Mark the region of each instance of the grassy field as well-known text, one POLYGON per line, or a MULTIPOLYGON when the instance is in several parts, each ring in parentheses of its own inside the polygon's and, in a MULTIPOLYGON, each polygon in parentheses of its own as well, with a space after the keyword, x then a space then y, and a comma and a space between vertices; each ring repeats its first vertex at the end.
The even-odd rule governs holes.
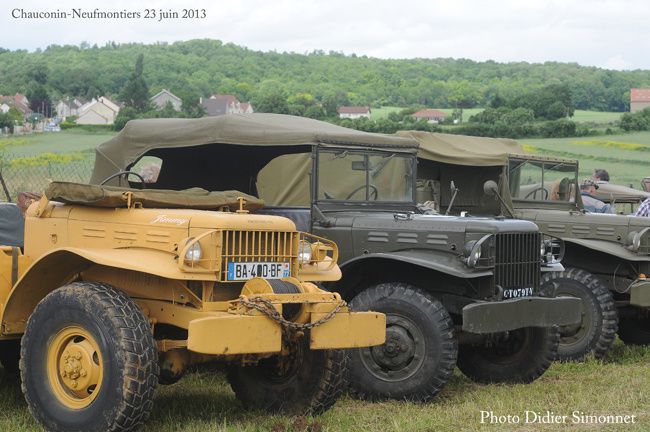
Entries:
MULTIPOLYGON (((154 432, 178 431, 197 432, 222 431, 271 431, 275 432, 340 431, 582 431, 589 430, 639 432, 650 430, 650 349, 632 348, 617 344, 603 361, 589 360, 585 363, 555 364, 542 378, 529 385, 481 385, 473 383, 457 372, 444 390, 431 403, 423 404, 395 401, 369 403, 345 397, 336 404, 332 410, 317 418, 300 418, 280 416, 270 416, 260 412, 247 412, 242 409, 221 373, 197 372, 190 374, 174 385, 159 387, 156 393, 152 415, 144 430, 154 432), (636 415, 635 424, 577 425, 572 423, 572 411, 580 411, 587 415, 636 415), (548 411, 568 416, 566 425, 525 424, 525 411, 544 412, 548 411), (493 411, 495 415, 520 415, 521 424, 481 424, 481 411, 493 411)), ((2 390, 0 394, 0 426, 2 430, 19 432, 39 430, 29 413, 17 383, 1 375, 2 390)))
POLYGON ((90 132, 79 130, 68 130, 60 132, 40 133, 9 138, 0 138, 0 152, 4 152, 7 156, 13 158, 34 156, 44 152, 59 153, 81 152, 85 150, 93 149, 99 144, 109 139, 115 135, 115 132, 90 132))
MULTIPOLYGON (((580 110, 576 110, 573 117, 571 119, 578 123, 593 123, 603 125, 610 125, 619 120, 622 114, 619 112, 601 112, 580 110)), ((403 109, 402 107, 387 106, 379 108, 372 108, 372 119, 379 119, 387 117, 390 112, 397 112, 403 109)), ((472 108, 463 110, 463 119, 465 123, 470 117, 483 111, 483 108, 472 108)), ((450 108, 438 108, 450 116, 454 110, 450 108)))
POLYGON ((580 163, 581 176, 588 177, 592 172, 594 168, 606 168, 610 174, 613 183, 640 188, 640 179, 650 175, 650 132, 638 132, 628 134, 603 136, 554 139, 523 139, 519 141, 526 146, 526 150, 535 153, 578 159, 580 163))

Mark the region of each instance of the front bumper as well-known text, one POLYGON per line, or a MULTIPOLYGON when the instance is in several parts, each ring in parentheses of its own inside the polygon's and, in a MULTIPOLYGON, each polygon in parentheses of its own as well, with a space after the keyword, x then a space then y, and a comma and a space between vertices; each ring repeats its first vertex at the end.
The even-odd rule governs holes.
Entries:
MULTIPOLYGON (((188 350, 198 353, 216 355, 279 353, 282 348, 282 329, 280 325, 266 316, 258 314, 251 315, 224 313, 214 316, 196 319, 189 322, 187 345, 188 350)), ((384 314, 375 312, 350 312, 343 307, 335 316, 321 325, 313 328, 309 333, 311 349, 337 349, 366 347, 384 344, 386 334, 386 320, 384 314)), ((316 322, 327 314, 334 307, 330 305, 307 304, 303 307, 308 311, 302 312, 309 315, 308 322, 316 322)))
POLYGON ((634 282, 630 287, 630 305, 640 307, 650 307, 650 280, 646 279, 641 279, 634 282))
POLYGON ((462 330, 467 332, 481 334, 493 333, 513 330, 526 327, 550 327, 554 325, 567 325, 579 323, 581 319, 581 299, 570 297, 547 298, 541 297, 525 297, 501 301, 472 303, 464 307, 462 311, 463 322, 462 330))

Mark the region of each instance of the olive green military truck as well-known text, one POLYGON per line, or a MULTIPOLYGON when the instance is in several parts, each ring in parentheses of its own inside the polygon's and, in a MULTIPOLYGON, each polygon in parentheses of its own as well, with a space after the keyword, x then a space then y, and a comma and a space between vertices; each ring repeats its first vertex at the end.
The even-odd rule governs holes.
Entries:
MULTIPOLYGON (((536 222, 542 232, 560 237, 565 241, 564 271, 545 274, 546 289, 557 295, 568 295, 582 299, 582 322, 578 325, 562 326, 559 353, 561 359, 580 359, 590 353, 601 356, 610 348, 617 334, 626 344, 650 344, 650 280, 645 279, 650 272, 650 219, 623 215, 587 213, 584 209, 579 190, 578 161, 526 154, 516 141, 408 131, 399 135, 415 138, 420 142, 419 159, 421 183, 434 182, 442 192, 452 180, 461 190, 454 205, 457 211, 466 211, 474 215, 502 215, 536 222), (485 193, 477 193, 476 187, 485 185, 485 193)), ((602 192, 617 203, 638 201, 638 194, 631 195, 623 188, 608 186, 602 192)), ((450 198, 444 194, 430 195, 422 200, 430 199, 444 205, 450 198)))
POLYGON ((264 199, 266 206, 255 213, 285 216, 293 220, 300 229, 337 242, 343 278, 326 284, 358 310, 375 310, 387 314, 386 344, 350 352, 350 377, 353 390, 362 397, 428 400, 444 386, 456 365, 470 378, 482 382, 529 382, 541 376, 555 358, 558 338, 554 325, 579 322, 579 300, 570 298, 541 298, 538 293, 541 270, 559 268, 560 242, 540 234, 533 222, 426 214, 415 203, 416 159, 418 144, 414 139, 361 132, 310 119, 272 114, 250 114, 187 120, 175 119, 131 121, 117 137, 97 147, 93 181, 97 182, 122 170, 136 171, 155 165, 159 171, 146 187, 174 189, 196 187, 219 190, 237 189, 264 199))
MULTIPOLYGON (((0 255, 0 300, 1 306, 0 359, 7 370, 20 368, 23 392, 32 415, 48 431, 124 431, 136 429, 148 418, 156 383, 175 383, 189 364, 219 360, 228 363, 228 379, 235 393, 245 406, 272 411, 318 413, 328 409, 342 392, 344 377, 344 348, 373 346, 385 342, 385 316, 374 312, 350 313, 338 294, 324 291, 311 282, 335 280, 340 277, 335 243, 297 230, 293 222, 283 217, 249 214, 249 210, 261 207, 261 201, 235 191, 213 193, 197 190, 183 192, 139 190, 52 182, 42 198, 29 206, 25 219, 24 240, 14 231, 0 255)), ((22 216, 12 204, 3 204, 4 213, 14 215, 4 220, 0 233, 20 227, 22 216)))

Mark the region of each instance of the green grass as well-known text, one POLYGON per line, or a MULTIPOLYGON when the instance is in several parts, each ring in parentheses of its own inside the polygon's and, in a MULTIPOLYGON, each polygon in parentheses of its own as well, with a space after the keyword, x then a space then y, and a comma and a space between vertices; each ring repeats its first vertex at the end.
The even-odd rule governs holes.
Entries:
POLYGON ((623 113, 619 112, 599 112, 595 111, 575 110, 572 120, 579 123, 589 122, 603 124, 610 124, 618 121, 623 113))
POLYGON ((0 151, 10 158, 33 156, 43 153, 49 152, 54 153, 67 153, 93 149, 99 144, 113 137, 116 132, 90 132, 79 130, 65 130, 67 131, 44 133, 38 133, 27 135, 8 138, 0 138, 0 151))
POLYGON ((375 119, 376 120, 381 119, 386 117, 392 112, 396 112, 400 111, 404 109, 403 107, 385 106, 378 108, 371 108, 372 110, 371 115, 371 119, 375 119))
MULTIPOLYGON (((600 112, 594 111, 576 110, 573 117, 571 119, 578 123, 592 123, 602 125, 611 125, 619 120, 623 113, 617 112, 600 112)), ((387 117, 390 112, 397 112, 403 109, 403 107, 387 106, 379 108, 372 108, 372 119, 381 119, 387 117)), ((483 111, 485 108, 470 108, 463 110, 463 120, 464 122, 468 121, 470 117, 483 111)), ((437 108, 450 116, 454 110, 453 108, 437 108)))
POLYGON ((594 168, 603 168, 608 170, 613 183, 640 188, 640 180, 644 177, 650 176, 650 132, 638 132, 629 134, 571 138, 525 139, 519 140, 522 144, 533 147, 535 153, 578 159, 580 163, 580 175, 584 177, 590 176, 594 168))
MULTIPOLYGON (((370 403, 344 397, 330 411, 317 418, 300 418, 268 415, 262 412, 247 412, 242 409, 221 373, 197 372, 189 374, 178 383, 170 386, 160 386, 156 392, 153 412, 143 431, 158 432, 175 431, 198 432, 221 431, 273 431, 277 432, 334 431, 556 431, 591 430, 638 432, 650 430, 650 348, 628 347, 618 343, 603 361, 589 360, 584 363, 554 364, 544 376, 530 385, 479 385, 468 380, 457 371, 447 386, 432 402, 423 404, 397 401, 370 403), (589 414, 634 415, 638 417, 635 424, 566 426, 552 425, 480 425, 481 410, 492 411, 499 415, 521 415, 526 411, 552 411, 557 414, 570 416, 574 409, 589 414)), ((19 432, 39 430, 28 411, 17 383, 2 377, 0 396, 0 426, 3 430, 19 432)))

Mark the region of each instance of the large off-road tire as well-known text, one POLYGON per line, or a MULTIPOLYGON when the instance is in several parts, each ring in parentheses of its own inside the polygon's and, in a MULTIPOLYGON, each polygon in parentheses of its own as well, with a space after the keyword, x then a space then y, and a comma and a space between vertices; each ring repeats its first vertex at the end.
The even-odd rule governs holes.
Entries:
POLYGON ((256 409, 274 413, 305 415, 318 415, 328 410, 341 395, 345 387, 345 356, 342 350, 310 350, 309 345, 309 332, 291 345, 291 354, 285 357, 278 355, 260 360, 258 364, 249 366, 232 365, 228 367, 227 378, 238 400, 248 409, 256 409))
POLYGON ((650 345, 650 312, 647 310, 637 310, 621 316, 619 324, 618 333, 619 337, 625 344, 632 345, 650 345))
POLYGON ((148 417, 153 404, 153 396, 158 377, 157 355, 150 324, 138 306, 125 294, 107 285, 89 282, 75 282, 60 288, 50 293, 38 304, 29 320, 22 341, 20 367, 22 387, 30 412, 47 431, 131 431, 141 426, 148 417))
POLYGON ((20 339, 16 339, 14 340, 8 340, 0 341, 0 362, 5 370, 5 374, 13 377, 17 377, 19 373, 20 345, 20 339))
POLYGON ((559 333, 556 327, 548 328, 541 328, 527 327, 496 335, 490 343, 479 345, 461 345, 459 351, 458 366, 462 373, 473 381, 483 383, 528 383, 540 378, 556 358, 559 340, 559 333))
POLYGON ((449 315, 441 303, 422 290, 404 283, 382 283, 360 293, 349 303, 352 310, 371 310, 386 314, 387 324, 387 336, 385 345, 360 349, 348 350, 350 388, 353 394, 362 399, 375 400, 388 398, 427 401, 439 392, 451 377, 456 364, 458 346, 453 323, 449 315))
POLYGON ((592 354, 599 359, 610 349, 614 342, 618 325, 618 316, 615 303, 611 293, 601 279, 585 270, 574 268, 568 268, 560 272, 549 272, 544 275, 542 281, 542 291, 554 296, 568 296, 580 298, 582 302, 582 321, 574 325, 560 326, 560 345, 558 351, 559 359, 563 361, 583 360, 587 355, 592 354))

